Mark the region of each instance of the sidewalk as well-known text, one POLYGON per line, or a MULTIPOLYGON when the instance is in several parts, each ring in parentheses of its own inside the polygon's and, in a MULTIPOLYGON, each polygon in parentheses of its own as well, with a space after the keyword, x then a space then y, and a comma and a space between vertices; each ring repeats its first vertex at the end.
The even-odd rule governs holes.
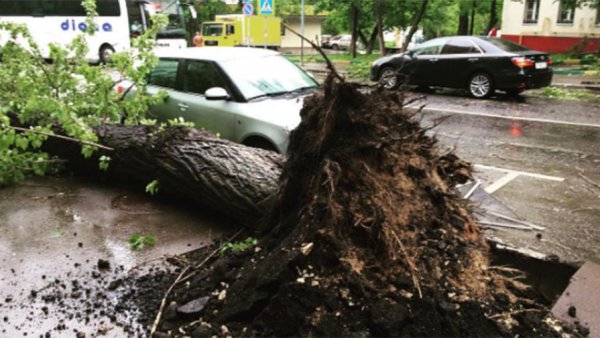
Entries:
POLYGON ((600 91, 600 76, 583 75, 567 74, 556 74, 555 72, 552 82, 552 86, 556 87, 569 88, 582 88, 600 91))

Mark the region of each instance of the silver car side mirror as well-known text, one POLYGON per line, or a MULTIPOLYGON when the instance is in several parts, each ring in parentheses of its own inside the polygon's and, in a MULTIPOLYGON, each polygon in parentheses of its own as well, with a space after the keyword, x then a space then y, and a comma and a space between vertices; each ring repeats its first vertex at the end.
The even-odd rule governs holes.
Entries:
POLYGON ((205 96, 207 100, 225 100, 229 98, 229 95, 225 89, 220 87, 214 87, 207 89, 205 93, 205 96))

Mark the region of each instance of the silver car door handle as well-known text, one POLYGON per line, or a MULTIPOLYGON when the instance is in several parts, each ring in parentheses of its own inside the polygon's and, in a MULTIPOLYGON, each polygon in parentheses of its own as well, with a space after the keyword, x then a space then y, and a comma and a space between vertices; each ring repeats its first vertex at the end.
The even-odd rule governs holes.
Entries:
POLYGON ((439 60, 437 59, 430 59, 430 62, 436 62, 439 60))
POLYGON ((474 62, 479 61, 479 58, 469 58, 468 61, 470 62, 474 62))
POLYGON ((188 107, 189 109, 189 105, 183 103, 179 103, 178 106, 179 107, 181 111, 183 111, 187 110, 188 107))

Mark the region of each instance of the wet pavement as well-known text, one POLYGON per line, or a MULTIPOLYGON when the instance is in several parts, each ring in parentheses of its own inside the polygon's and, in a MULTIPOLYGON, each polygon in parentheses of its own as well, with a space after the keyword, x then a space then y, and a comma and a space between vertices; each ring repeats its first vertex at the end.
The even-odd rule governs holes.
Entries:
MULTIPOLYGON (((39 336, 57 327, 67 329, 57 336, 67 335, 74 336, 77 329, 88 333, 103 327, 111 327, 108 336, 120 337, 125 335, 121 329, 93 317, 88 324, 75 317, 48 306, 40 297, 34 297, 35 293, 41 293, 50 286, 68 284, 64 289, 70 289, 71 280, 93 280, 90 275, 99 274, 97 262, 101 259, 109 262, 113 275, 119 272, 124 275, 143 263, 168 255, 176 255, 208 244, 223 231, 228 229, 228 225, 212 216, 207 216, 189 209, 157 202, 149 196, 142 193, 112 188, 71 178, 35 178, 20 184, 0 189, 0 271, 0 314, 0 337, 11 337, 28 335, 39 336), (129 247, 128 240, 133 233, 156 237, 156 244, 136 251, 129 247)), ((92 292, 108 288, 108 279, 91 286, 92 292)))
POLYGON ((566 101, 525 97, 518 101, 505 101, 495 98, 488 100, 475 100, 457 95, 429 94, 427 98, 423 121, 427 125, 442 117, 446 117, 443 123, 432 131, 444 147, 455 147, 458 155, 476 165, 476 178, 482 181, 482 187, 491 190, 491 195, 517 215, 534 224, 545 227, 545 231, 528 231, 495 227, 487 231, 488 235, 496 236, 514 246, 527 248, 549 255, 556 255, 565 260, 600 262, 600 125, 597 120, 600 115, 600 104, 596 101, 566 101))

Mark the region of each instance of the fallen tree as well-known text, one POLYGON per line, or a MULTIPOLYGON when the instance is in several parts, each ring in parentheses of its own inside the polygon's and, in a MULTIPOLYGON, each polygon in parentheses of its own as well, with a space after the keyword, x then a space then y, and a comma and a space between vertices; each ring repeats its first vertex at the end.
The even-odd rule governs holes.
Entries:
POLYGON ((68 159, 68 167, 81 174, 106 176, 142 187, 155 180, 158 182, 158 190, 160 194, 183 199, 219 212, 247 226, 254 226, 259 218, 263 216, 277 185, 283 162, 283 156, 270 151, 248 147, 215 137, 210 133, 187 127, 177 127, 161 128, 154 126, 103 125, 93 128, 99 137, 99 142, 112 150, 101 149, 90 159, 82 158, 78 144, 59 139, 49 139, 43 149, 54 155, 68 159), (98 163, 100 156, 110 156, 111 160, 107 172, 99 170, 98 163))
POLYGON ((261 231, 251 233, 258 238, 258 247, 240 245, 222 256, 215 255, 218 249, 211 248, 179 261, 181 269, 162 300, 157 319, 146 320, 147 330, 158 336, 351 336, 560 336, 567 331, 576 336, 580 333, 558 325, 544 305, 530 300, 523 284, 489 267, 488 248, 463 200, 452 187, 470 177, 470 165, 451 153, 439 153, 435 138, 429 137, 413 116, 403 110, 404 94, 375 90, 365 95, 354 85, 329 77, 321 92, 306 99, 300 126, 290 135, 289 158, 282 167, 282 158, 276 154, 233 144, 187 128, 174 128, 161 131, 148 127, 105 126, 97 129, 101 143, 114 149, 109 171, 114 175, 143 182, 159 178, 162 191, 189 198, 220 211, 237 214, 236 219, 253 226, 263 215, 261 231))
POLYGON ((489 267, 488 248, 463 200, 452 187, 470 177, 470 165, 451 153, 439 153, 435 138, 429 137, 413 115, 403 111, 404 95, 377 90, 364 94, 355 86, 330 76, 319 93, 305 100, 301 124, 290 136, 289 157, 283 168, 273 204, 262 224, 264 231, 256 234, 260 248, 240 250, 221 257, 200 255, 184 267, 162 301, 179 312, 154 325, 158 335, 223 336, 417 336, 561 336, 565 329, 558 325, 543 305, 527 299, 525 286, 489 267))

